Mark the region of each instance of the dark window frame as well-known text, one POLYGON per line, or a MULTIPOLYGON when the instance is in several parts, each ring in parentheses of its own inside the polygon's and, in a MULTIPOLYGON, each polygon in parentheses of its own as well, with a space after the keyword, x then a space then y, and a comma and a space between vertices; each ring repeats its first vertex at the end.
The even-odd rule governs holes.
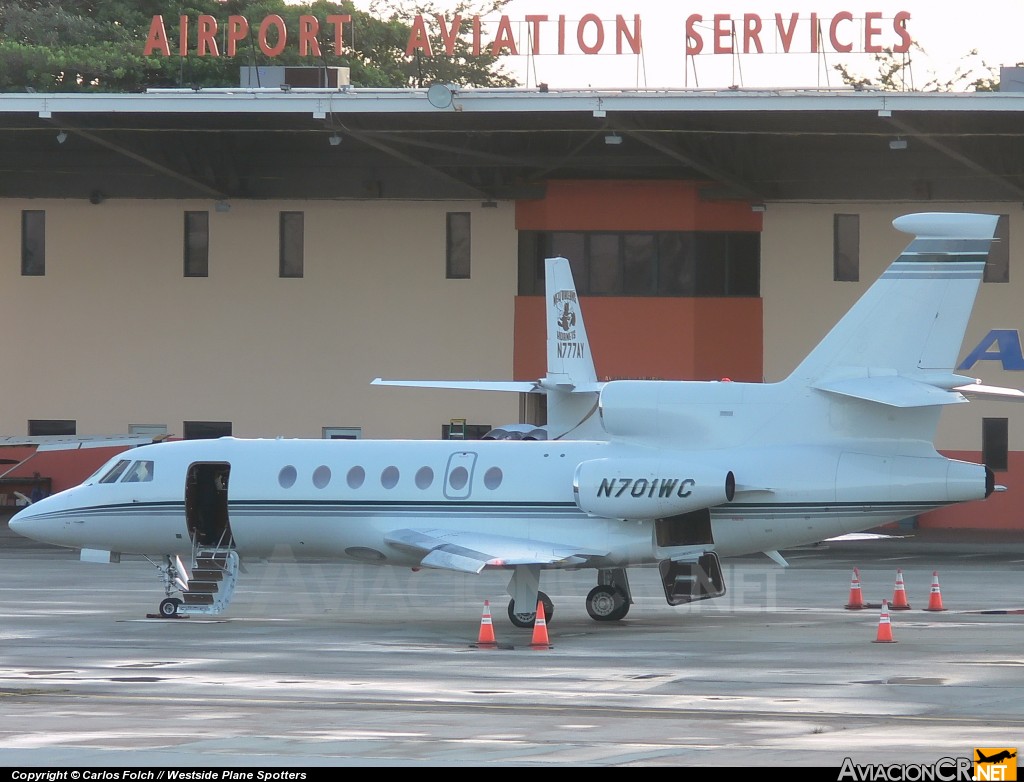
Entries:
POLYGON ((983 282, 990 283, 1006 283, 1010 282, 1009 223, 1009 214, 1000 214, 998 218, 994 239, 990 247, 989 256, 984 269, 983 282))
POLYGON ((77 421, 74 419, 28 419, 28 436, 32 437, 37 436, 73 436, 77 434, 77 421))
POLYGON ((187 440, 204 439, 214 439, 225 436, 232 436, 233 427, 232 422, 228 421, 189 420, 183 422, 183 439, 187 440))
POLYGON ((23 210, 21 216, 21 276, 45 276, 45 210, 23 210))
POLYGON ((185 277, 208 277, 209 267, 209 211, 184 211, 183 272, 185 277))
MULTIPOLYGON (((518 295, 544 295, 544 258, 561 256, 569 259, 578 294, 586 296, 705 298, 715 297, 760 298, 760 232, 752 231, 703 232, 699 231, 527 231, 519 231, 518 295), (592 289, 594 271, 592 253, 598 238, 607 247, 609 237, 618 245, 617 282, 598 291, 592 289), (637 249, 648 257, 636 262, 637 249)), ((612 272, 605 267, 601 278, 607 280, 612 272)))
POLYGON ((982 421, 982 462, 994 471, 1008 471, 1009 438, 1008 418, 994 418, 984 417, 982 421))
POLYGON ((833 279, 837 282, 859 282, 860 260, 860 214, 836 213, 833 217, 833 279))
POLYGON ((284 278, 304 278, 304 211, 281 211, 279 219, 279 277, 284 278))
POLYGON ((446 279, 471 279, 471 242, 472 232, 470 212, 446 212, 446 279))

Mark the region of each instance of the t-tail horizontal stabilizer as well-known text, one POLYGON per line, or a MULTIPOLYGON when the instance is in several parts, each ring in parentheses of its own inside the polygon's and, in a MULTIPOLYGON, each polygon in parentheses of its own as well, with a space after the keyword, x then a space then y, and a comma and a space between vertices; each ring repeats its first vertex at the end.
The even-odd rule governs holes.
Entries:
POLYGON ((914 236, 910 244, 792 373, 787 382, 804 384, 832 395, 864 400, 899 408, 930 407, 966 401, 963 396, 977 381, 953 373, 995 233, 997 215, 956 213, 922 213, 902 216, 893 221, 894 228, 914 236))

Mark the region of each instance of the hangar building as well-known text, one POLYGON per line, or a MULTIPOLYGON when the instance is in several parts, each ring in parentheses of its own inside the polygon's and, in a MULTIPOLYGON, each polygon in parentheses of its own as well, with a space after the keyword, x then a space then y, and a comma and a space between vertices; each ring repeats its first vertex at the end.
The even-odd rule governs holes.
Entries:
MULTIPOLYGON (((453 419, 465 419, 470 437, 509 422, 541 422, 544 410, 517 395, 376 387, 373 378, 462 379, 536 379, 544 370, 542 278, 536 273, 545 254, 571 258, 600 377, 774 381, 785 376, 903 248, 907 237, 890 227, 895 216, 914 211, 983 211, 1000 215, 999 238, 964 343, 965 373, 1002 386, 1024 387, 1019 334, 1024 283, 1024 93, 902 93, 848 90, 631 90, 299 88, 283 87, 152 91, 145 94, 0 94, 0 302, 8 330, 0 354, 6 367, 0 433, 10 435, 103 435, 435 438, 447 435, 453 419)), ((946 453, 988 462, 1009 491, 988 500, 983 520, 974 505, 931 515, 921 524, 1012 528, 1024 526, 1024 486, 1013 479, 1024 467, 1024 407, 977 402, 944 412, 937 445, 946 453)))

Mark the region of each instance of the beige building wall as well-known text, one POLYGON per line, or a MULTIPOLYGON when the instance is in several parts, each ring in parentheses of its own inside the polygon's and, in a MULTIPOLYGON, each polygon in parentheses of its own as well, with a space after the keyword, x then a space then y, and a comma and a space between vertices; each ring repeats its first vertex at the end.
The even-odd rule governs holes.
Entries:
MULTIPOLYGON (((479 202, 320 201, 298 202, 233 202, 229 213, 216 212, 209 201, 31 200, 0 201, 0 304, 7 330, 0 351, 4 369, 0 435, 26 434, 28 419, 76 419, 78 434, 126 433, 129 424, 164 424, 177 436, 185 420, 230 421, 237 436, 320 436, 324 426, 361 427, 366 438, 436 438, 451 417, 494 426, 519 420, 519 399, 515 394, 373 387, 372 378, 503 379, 512 378, 514 297, 517 289, 517 239, 511 202, 485 209, 479 202), (445 274, 445 215, 453 210, 472 214, 472 274, 469 280, 447 280, 445 274), (211 236, 208 278, 183 277, 183 213, 208 210, 211 236), (283 280, 278 274, 279 212, 305 212, 304 278, 283 280), (22 209, 46 211, 46 275, 26 278, 19 271, 22 209)), ((891 227, 893 217, 915 211, 987 211, 1010 215, 1010 284, 983 283, 961 357, 993 328, 1018 329, 1024 320, 1024 224, 1019 204, 772 204, 765 213, 761 270, 764 305, 764 366, 768 382, 785 376, 904 248, 908 238, 891 227), (860 214, 860 282, 833 281, 833 214, 860 214)), ((980 450, 982 417, 1010 417, 1010 450, 1024 450, 1024 405, 970 403, 945 411, 937 444, 945 449, 980 450)), ((968 372, 992 384, 1024 388, 1024 372, 1005 372, 997 362, 984 361, 968 372)))
MULTIPOLYGON (((785 377, 898 255, 910 238, 892 227, 892 220, 903 214, 924 211, 983 212, 1009 215, 1010 283, 982 283, 960 356, 960 360, 993 329, 1018 329, 1024 327, 1024 220, 1019 203, 927 203, 887 204, 849 203, 815 204, 770 204, 765 216, 762 244, 761 289, 764 302, 764 365, 768 382, 785 377), (860 282, 836 282, 833 278, 833 218, 834 214, 860 214, 860 282)), ((936 444, 943 449, 981 451, 982 417, 1009 417, 1010 451, 1024 450, 1024 406, 1011 403, 974 402, 949 407, 943 412, 936 444)), ((1024 372, 1003 370, 999 362, 983 361, 963 373, 993 385, 1024 388, 1024 372)))
POLYGON ((230 421, 237 436, 321 436, 323 426, 359 426, 367 437, 438 438, 442 426, 455 416, 494 426, 518 420, 519 401, 515 394, 380 388, 369 385, 373 377, 511 379, 517 244, 511 203, 483 209, 479 202, 233 202, 229 213, 216 212, 211 201, 158 201, 6 200, 0 210, 0 303, 7 328, 0 352, 4 368, 0 434, 25 435, 28 419, 76 419, 78 434, 125 433, 130 424, 166 424, 171 434, 181 435, 184 420, 230 421), (183 213, 188 210, 210 212, 209 277, 183 277, 183 213), (446 280, 446 212, 471 212, 472 279, 446 280), (279 278, 279 211, 302 211, 305 215, 304 278, 279 278), (20 275, 21 210, 46 211, 46 275, 37 278, 20 275))

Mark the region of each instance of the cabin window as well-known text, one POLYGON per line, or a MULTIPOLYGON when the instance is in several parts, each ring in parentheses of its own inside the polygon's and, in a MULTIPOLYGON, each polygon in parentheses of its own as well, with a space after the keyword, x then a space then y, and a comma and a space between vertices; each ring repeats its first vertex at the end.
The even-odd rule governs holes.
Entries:
POLYGON ((297 478, 297 471, 295 467, 290 465, 287 465, 280 470, 278 480, 280 486, 286 489, 291 488, 294 484, 297 478))
POLYGON ((346 479, 348 486, 352 489, 358 489, 363 485, 365 478, 365 470, 360 466, 354 466, 348 471, 346 479))
POLYGON ((468 470, 462 466, 457 466, 449 472, 449 484, 453 490, 459 491, 465 487, 468 481, 469 475, 468 470))
POLYGON ((469 279, 471 270, 470 213, 466 212, 448 212, 447 216, 446 229, 446 279, 469 279))
POLYGON ((139 460, 134 463, 126 473, 122 482, 128 483, 133 482, 148 482, 153 480, 153 476, 154 462, 150 460, 139 460))
POLYGON ((130 464, 130 460, 119 460, 98 482, 102 484, 107 484, 116 482, 128 466, 130 464))
POLYGON ((392 489, 397 485, 400 475, 398 468, 394 466, 389 466, 382 471, 380 479, 382 487, 386 489, 392 489))
POLYGON ((312 478, 314 486, 319 489, 325 488, 330 482, 332 474, 330 468, 325 465, 320 465, 314 472, 312 478))
POLYGON ((22 216, 21 268, 23 276, 45 276, 45 210, 23 210, 22 216))
POLYGON ((415 476, 415 482, 417 487, 422 490, 429 488, 432 484, 434 477, 433 470, 428 466, 424 466, 418 470, 415 476))
POLYGON ((500 468, 495 466, 488 469, 484 476, 484 484, 487 489, 491 490, 495 490, 501 485, 503 478, 503 474, 500 468))
POLYGON ((209 241, 209 213, 205 211, 185 211, 184 216, 184 246, 183 251, 184 277, 208 277, 209 241))
POLYGON ((855 282, 859 281, 859 214, 834 214, 834 247, 833 251, 834 281, 846 281, 855 282))

